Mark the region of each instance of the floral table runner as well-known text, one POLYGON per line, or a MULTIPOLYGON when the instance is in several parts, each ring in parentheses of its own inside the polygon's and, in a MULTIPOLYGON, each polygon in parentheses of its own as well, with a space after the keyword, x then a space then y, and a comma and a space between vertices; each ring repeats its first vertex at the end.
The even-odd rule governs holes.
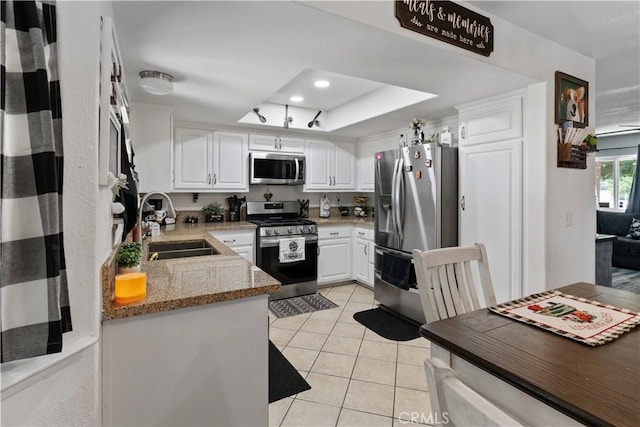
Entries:
POLYGON ((488 308, 493 312, 526 323, 536 326, 591 346, 601 345, 616 338, 640 324, 640 315, 630 310, 609 305, 556 291, 548 291, 488 308))

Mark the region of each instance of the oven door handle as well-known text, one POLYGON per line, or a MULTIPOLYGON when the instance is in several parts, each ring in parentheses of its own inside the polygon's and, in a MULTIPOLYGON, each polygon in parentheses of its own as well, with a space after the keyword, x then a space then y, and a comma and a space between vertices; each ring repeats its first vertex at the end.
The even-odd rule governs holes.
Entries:
MULTIPOLYGON (((284 239, 280 238, 269 238, 271 239, 260 238, 260 242, 259 245, 261 248, 264 247, 270 247, 279 246, 280 241, 284 239)), ((317 234, 316 236, 306 236, 304 237, 305 241, 305 245, 310 243, 317 242, 318 240, 317 234)))

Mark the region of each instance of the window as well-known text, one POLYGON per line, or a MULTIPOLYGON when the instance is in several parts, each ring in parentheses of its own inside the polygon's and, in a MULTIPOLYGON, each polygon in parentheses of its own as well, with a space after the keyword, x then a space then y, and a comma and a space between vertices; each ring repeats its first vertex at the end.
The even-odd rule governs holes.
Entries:
POLYGON ((595 179, 596 195, 599 208, 610 208, 624 210, 626 207, 631 187, 635 165, 637 160, 635 155, 624 155, 626 156, 602 157, 596 158, 595 164, 596 172, 595 179))

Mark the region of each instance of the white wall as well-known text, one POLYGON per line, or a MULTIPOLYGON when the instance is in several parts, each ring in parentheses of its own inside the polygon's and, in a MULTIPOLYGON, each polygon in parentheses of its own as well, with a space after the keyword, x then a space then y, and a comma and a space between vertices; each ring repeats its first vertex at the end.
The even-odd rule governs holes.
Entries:
POLYGON ((110 189, 98 186, 98 84, 101 9, 109 13, 111 5, 94 2, 57 2, 58 50, 64 124, 63 132, 65 157, 64 184, 63 188, 65 248, 73 331, 64 335, 62 354, 44 356, 24 361, 13 362, 2 366, 3 379, 32 372, 34 368, 41 367, 41 372, 2 391, 2 425, 84 425, 101 425, 101 370, 99 342, 101 307, 100 267, 110 251, 110 235, 111 219, 110 210, 111 194, 110 189), (45 366, 51 361, 60 361, 52 366, 45 366))
POLYGON ((304 2, 310 6, 358 22, 377 27, 395 35, 413 39, 437 49, 455 51, 470 58, 522 74, 544 83, 544 86, 533 85, 526 89, 531 97, 528 101, 526 115, 528 119, 538 119, 527 125, 524 154, 525 171, 524 183, 530 187, 525 190, 525 220, 531 222, 525 225, 525 258, 522 264, 528 267, 529 290, 547 289, 579 281, 593 281, 595 277, 595 215, 593 155, 589 156, 588 170, 556 168, 556 126, 554 122, 554 74, 557 69, 590 82, 589 108, 591 124, 595 123, 595 61, 480 10, 474 8, 473 2, 457 2, 490 18, 494 27, 494 52, 487 58, 400 27, 394 13, 393 2, 304 2), (564 216, 568 213, 572 215, 573 226, 564 226, 564 216))

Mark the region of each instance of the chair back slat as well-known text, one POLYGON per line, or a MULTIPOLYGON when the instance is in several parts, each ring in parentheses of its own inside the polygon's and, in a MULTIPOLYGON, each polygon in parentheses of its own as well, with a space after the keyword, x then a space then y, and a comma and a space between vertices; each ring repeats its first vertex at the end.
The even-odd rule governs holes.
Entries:
POLYGON ((476 278, 479 279, 485 304, 495 305, 496 301, 488 265, 486 250, 482 243, 477 243, 472 247, 462 247, 446 248, 427 251, 413 250, 413 254, 420 297, 427 323, 461 314, 481 308, 481 304, 478 297, 476 278), (472 270, 472 265, 478 270, 476 275, 472 270))

